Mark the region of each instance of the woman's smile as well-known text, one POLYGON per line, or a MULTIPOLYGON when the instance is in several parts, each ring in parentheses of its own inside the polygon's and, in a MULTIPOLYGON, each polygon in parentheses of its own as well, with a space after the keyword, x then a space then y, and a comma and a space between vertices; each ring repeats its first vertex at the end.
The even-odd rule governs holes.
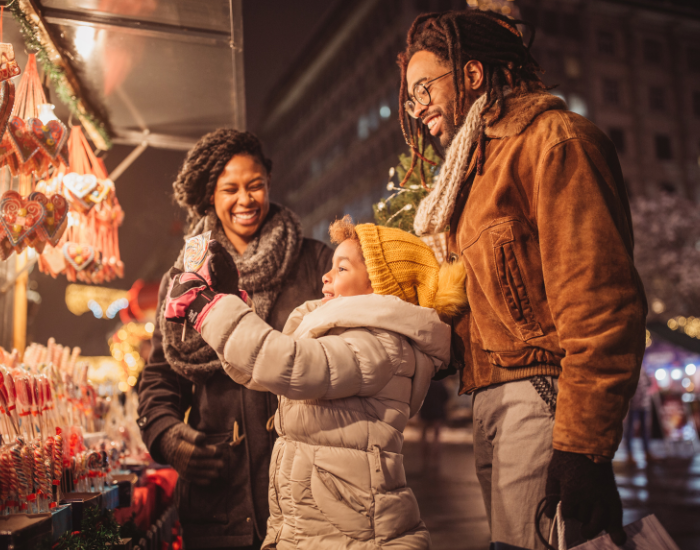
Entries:
POLYGON ((253 209, 245 210, 232 213, 233 222, 243 225, 253 225, 257 224, 260 215, 261 209, 259 208, 255 208, 253 209))

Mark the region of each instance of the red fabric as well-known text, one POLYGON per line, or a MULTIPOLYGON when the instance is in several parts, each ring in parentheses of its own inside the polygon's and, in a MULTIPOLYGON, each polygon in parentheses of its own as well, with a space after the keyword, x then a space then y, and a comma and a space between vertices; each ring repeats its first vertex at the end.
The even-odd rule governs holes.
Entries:
POLYGON ((161 488, 163 492, 161 505, 167 506, 171 503, 178 477, 177 472, 172 468, 164 468, 156 470, 151 470, 147 471, 147 479, 149 483, 153 483, 161 488))
POLYGON ((156 494, 157 490, 156 483, 149 483, 142 487, 135 487, 133 497, 133 506, 114 509, 115 518, 119 524, 123 524, 127 522, 135 512, 134 522, 141 530, 148 530, 155 520, 156 500, 156 494))

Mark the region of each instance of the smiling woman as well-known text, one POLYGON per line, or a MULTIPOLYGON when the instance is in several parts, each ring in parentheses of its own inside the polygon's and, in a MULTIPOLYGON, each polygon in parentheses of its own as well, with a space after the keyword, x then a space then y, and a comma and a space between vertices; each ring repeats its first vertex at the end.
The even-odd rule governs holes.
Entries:
MULTIPOLYGON (((139 427, 154 460, 171 465, 179 472, 177 503, 186 546, 196 548, 258 548, 265 533, 268 511, 267 494, 270 457, 275 437, 271 421, 277 406, 277 398, 266 392, 249 390, 227 377, 218 354, 190 327, 182 334, 182 327, 163 319, 163 304, 170 280, 170 270, 162 279, 151 357, 143 372, 139 392, 139 427), (191 406, 188 421, 184 423, 185 413, 191 406)), ((322 297, 322 275, 331 268, 332 251, 320 242, 304 238, 298 217, 285 207, 269 202, 272 162, 264 155, 260 141, 251 133, 222 128, 203 137, 188 154, 173 186, 175 199, 188 213, 189 237, 207 232, 231 255, 239 272, 238 285, 249 294, 257 315, 279 331, 293 309, 307 301, 322 297)), ((184 249, 174 266, 182 270, 184 249)))
POLYGON ((256 233, 266 218, 270 209, 269 196, 269 176, 268 171, 258 159, 248 154, 237 154, 230 159, 218 180, 211 202, 214 205, 217 217, 221 222, 224 232, 239 254, 244 253, 250 241, 256 233))

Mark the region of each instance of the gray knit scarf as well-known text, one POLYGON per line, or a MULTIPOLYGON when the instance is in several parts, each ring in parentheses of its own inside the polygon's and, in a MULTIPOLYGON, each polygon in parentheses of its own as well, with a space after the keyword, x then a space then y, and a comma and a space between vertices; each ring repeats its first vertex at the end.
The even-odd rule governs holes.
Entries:
MULTIPOLYGON (((221 243, 231 255, 239 271, 239 287, 247 291, 253 302, 255 311, 264 321, 268 319, 285 279, 297 261, 303 241, 303 233, 299 219, 290 209, 272 203, 266 220, 258 233, 249 244, 244 254, 240 255, 230 242, 213 210, 197 222, 186 238, 212 230, 212 238, 221 243)), ((191 326, 187 326, 184 343, 182 339, 182 325, 166 321, 161 307, 158 317, 163 338, 163 347, 166 360, 177 373, 196 384, 202 384, 215 372, 223 367, 215 352, 191 326)), ((183 270, 184 246, 174 266, 183 270)))

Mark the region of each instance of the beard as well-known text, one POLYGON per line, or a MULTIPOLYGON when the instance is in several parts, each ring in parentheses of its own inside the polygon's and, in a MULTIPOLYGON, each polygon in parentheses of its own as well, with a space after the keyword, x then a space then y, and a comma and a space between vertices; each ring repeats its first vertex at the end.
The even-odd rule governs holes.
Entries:
POLYGON ((455 115, 454 105, 451 101, 445 110, 440 109, 441 114, 442 116, 443 130, 439 138, 439 142, 443 149, 447 149, 452 142, 457 133, 458 129, 454 122, 455 115))

